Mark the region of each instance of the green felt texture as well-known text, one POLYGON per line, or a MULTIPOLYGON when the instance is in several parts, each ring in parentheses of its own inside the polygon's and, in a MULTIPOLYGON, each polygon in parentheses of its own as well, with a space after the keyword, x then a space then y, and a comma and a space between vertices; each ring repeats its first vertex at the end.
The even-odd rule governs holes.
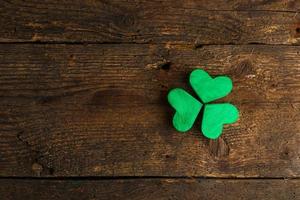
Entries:
POLYGON ((204 106, 204 112, 201 129, 203 134, 208 138, 213 139, 214 139, 218 138, 221 134, 223 129, 223 125, 226 124, 230 124, 236 122, 239 116, 239 113, 237 109, 234 105, 228 103, 224 103, 222 104, 209 104, 204 106))
POLYGON ((173 125, 175 129, 181 132, 184 132, 189 130, 193 125, 201 109, 202 105, 201 103, 182 89, 178 88, 174 88, 176 89, 171 90, 168 95, 168 101, 175 110, 176 112, 173 118, 173 125))
POLYGON ((232 82, 230 78, 225 76, 221 76, 214 78, 211 77, 208 73, 203 70, 199 69, 195 69, 190 75, 190 83, 192 87, 196 93, 204 103, 207 103, 212 101, 223 97, 230 93, 232 89, 232 82))

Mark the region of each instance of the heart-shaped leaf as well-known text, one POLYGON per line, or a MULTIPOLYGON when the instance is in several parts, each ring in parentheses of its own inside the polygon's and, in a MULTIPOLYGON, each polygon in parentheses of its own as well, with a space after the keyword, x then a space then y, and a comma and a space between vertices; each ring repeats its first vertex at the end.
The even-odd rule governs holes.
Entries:
POLYGON ((199 69, 195 69, 190 75, 190 83, 192 87, 196 93, 204 103, 207 103, 212 101, 223 97, 230 93, 232 89, 232 82, 230 78, 225 76, 221 76, 214 78, 211 77, 208 73, 203 70, 199 69))
POLYGON ((204 106, 204 112, 201 130, 202 128, 202 133, 207 137, 211 139, 215 139, 217 138, 221 135, 224 123, 225 124, 230 124, 236 122, 238 118, 239 114, 237 108, 233 105, 228 103, 224 103, 222 104, 209 104, 204 106))
POLYGON ((197 100, 182 89, 178 88, 174 88, 176 89, 171 90, 168 95, 168 101, 171 105, 176 111, 176 112, 173 118, 173 125, 176 129, 177 130, 181 132, 184 132, 190 129, 194 123, 199 113, 202 106, 202 104, 197 100))

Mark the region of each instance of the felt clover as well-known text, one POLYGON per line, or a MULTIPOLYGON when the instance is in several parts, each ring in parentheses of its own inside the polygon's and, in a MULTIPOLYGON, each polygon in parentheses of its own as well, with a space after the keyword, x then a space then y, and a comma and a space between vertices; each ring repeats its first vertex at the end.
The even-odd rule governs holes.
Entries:
POLYGON ((201 128, 202 133, 208 138, 212 139, 216 139, 221 135, 223 128, 223 124, 230 124, 236 122, 239 114, 237 108, 233 105, 229 103, 206 104, 210 102, 224 97, 231 92, 232 88, 232 82, 230 78, 225 76, 220 76, 213 79, 206 71, 199 69, 195 69, 190 75, 189 81, 193 89, 198 96, 202 102, 201 102, 182 89, 178 88, 173 89, 169 92, 168 97, 168 101, 175 110, 175 114, 173 118, 173 125, 175 129, 181 132, 189 131, 193 125, 196 119, 199 114, 201 109, 204 109, 203 114, 201 128))

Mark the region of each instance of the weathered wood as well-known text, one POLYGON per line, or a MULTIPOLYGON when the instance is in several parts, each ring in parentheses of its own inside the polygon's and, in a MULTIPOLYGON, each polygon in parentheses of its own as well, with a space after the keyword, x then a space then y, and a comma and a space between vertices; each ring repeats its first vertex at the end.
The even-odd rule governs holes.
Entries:
POLYGON ((183 176, 296 177, 300 177, 300 128, 299 124, 300 116, 300 72, 299 47, 253 45, 245 46, 208 46, 194 50, 191 46, 177 45, 100 45, 19 45, 7 44, 0 47, 0 176, 7 176, 183 176), (171 126, 172 110, 166 100, 167 91, 174 87, 183 87, 190 91, 187 81, 188 74, 192 68, 202 67, 213 75, 227 74, 233 79, 234 87, 233 92, 219 102, 230 101, 239 108, 241 116, 237 123, 226 127, 220 142, 210 142, 202 137, 198 122, 190 133, 184 135, 176 132, 171 126))
POLYGON ((13 200, 33 199, 44 200, 53 199, 57 200, 62 199, 91 199, 112 200, 116 199, 129 200, 152 200, 179 199, 184 200, 203 199, 218 200, 222 199, 227 200, 238 200, 242 199, 247 200, 259 199, 268 200, 300 200, 300 180, 253 180, 195 179, 149 179, 115 180, 68 180, 64 181, 54 180, 18 180, 2 179, 0 182, 0 193, 1 199, 5 200, 15 199, 13 200))
POLYGON ((126 1, 116 0, 112 1, 78 0, 36 1, 3 0, 0 3, 0 42, 87 42, 110 43, 176 43, 193 44, 197 46, 204 44, 243 44, 254 43, 277 44, 299 44, 300 32, 300 15, 292 11, 298 11, 300 7, 299 1, 235 1, 223 1, 219 0, 213 1, 198 0, 162 1, 126 1))

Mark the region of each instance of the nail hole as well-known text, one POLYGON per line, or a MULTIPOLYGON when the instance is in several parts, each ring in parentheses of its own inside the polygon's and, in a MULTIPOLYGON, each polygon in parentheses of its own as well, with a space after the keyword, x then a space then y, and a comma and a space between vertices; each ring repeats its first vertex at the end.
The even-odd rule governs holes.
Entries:
POLYGON ((164 62, 166 63, 162 63, 160 66, 161 69, 168 71, 170 69, 171 63, 172 62, 164 62))
POLYGON ((300 28, 298 28, 300 27, 296 28, 296 33, 300 33, 300 28))
POLYGON ((201 44, 196 44, 195 47, 195 49, 198 49, 203 48, 203 45, 201 44))

